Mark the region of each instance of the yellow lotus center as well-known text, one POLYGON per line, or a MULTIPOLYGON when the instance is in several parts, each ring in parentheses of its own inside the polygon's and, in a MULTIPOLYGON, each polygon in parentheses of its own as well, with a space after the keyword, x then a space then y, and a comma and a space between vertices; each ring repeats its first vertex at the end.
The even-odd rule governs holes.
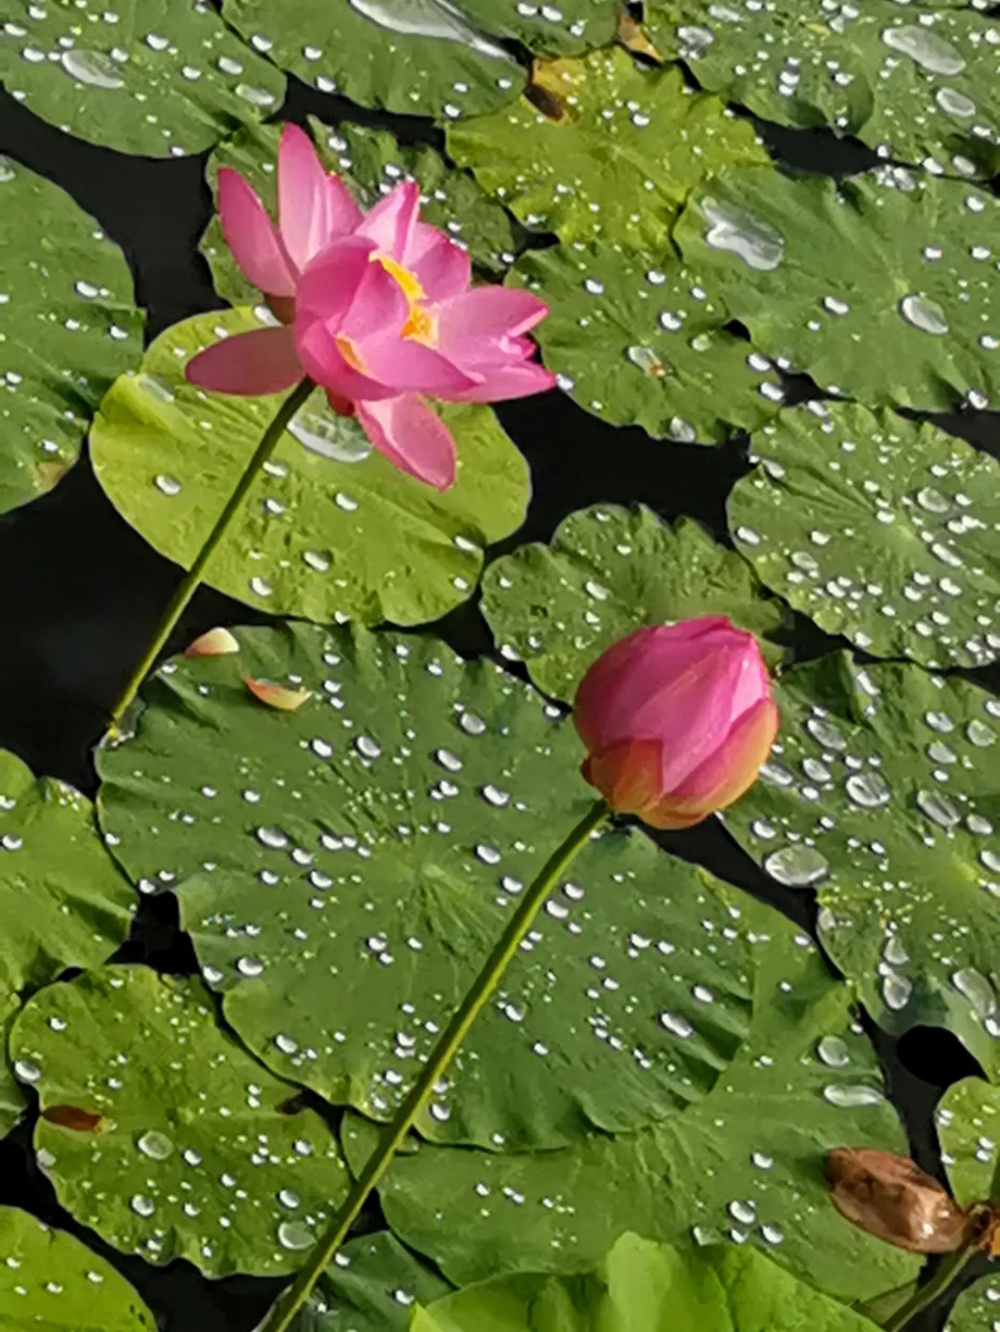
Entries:
POLYGON ((436 317, 424 306, 425 293, 418 277, 390 256, 376 251, 371 256, 394 278, 406 297, 409 307, 408 317, 401 331, 401 336, 431 346, 436 345, 438 328, 436 317))

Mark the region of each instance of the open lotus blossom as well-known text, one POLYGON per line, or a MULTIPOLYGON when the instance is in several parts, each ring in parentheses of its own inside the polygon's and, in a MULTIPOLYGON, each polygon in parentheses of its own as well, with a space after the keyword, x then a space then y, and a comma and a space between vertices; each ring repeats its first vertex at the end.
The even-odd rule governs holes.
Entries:
POLYGON ((240 174, 223 167, 219 173, 219 217, 232 254, 248 279, 264 292, 280 324, 224 339, 193 358, 187 366, 188 381, 217 392, 255 396, 282 392, 307 376, 326 390, 331 405, 341 415, 355 415, 375 447, 401 469, 444 491, 455 477, 455 444, 446 426, 425 401, 425 396, 456 402, 487 402, 526 396, 552 388, 555 378, 533 359, 535 346, 525 335, 548 313, 546 304, 528 292, 496 286, 472 287, 470 256, 439 229, 419 220, 420 194, 417 183, 405 180, 364 214, 338 176, 326 173, 307 134, 290 124, 283 132, 278 164, 279 228, 274 224, 254 190, 240 174))
POLYGON ((585 779, 598 789, 614 812, 636 814, 651 826, 663 829, 685 829, 735 801, 751 786, 768 754, 778 727, 778 711, 772 697, 768 673, 753 635, 735 628, 725 616, 711 616, 638 630, 611 646, 591 667, 580 684, 575 703, 575 724, 590 754, 582 767, 585 779))

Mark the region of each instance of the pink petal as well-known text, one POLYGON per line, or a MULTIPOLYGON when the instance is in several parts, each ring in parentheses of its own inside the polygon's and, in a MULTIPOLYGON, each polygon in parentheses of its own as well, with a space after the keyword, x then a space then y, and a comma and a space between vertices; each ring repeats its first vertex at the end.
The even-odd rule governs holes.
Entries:
POLYGON ((374 447, 400 469, 440 491, 446 490, 454 483, 456 467, 456 450, 454 441, 446 426, 420 398, 414 395, 405 395, 379 403, 363 402, 358 404, 358 417, 374 447))
POLYGON ((450 240, 443 232, 425 223, 418 223, 414 229, 413 238, 407 252, 405 264, 419 280, 427 302, 434 304, 458 296, 467 289, 471 280, 471 262, 468 252, 450 240))
POLYGON ((375 240, 378 250, 402 263, 418 218, 420 199, 419 185, 414 181, 405 181, 398 184, 389 194, 378 201, 368 213, 355 233, 375 240))
POLYGON ((475 387, 474 381, 439 352, 417 341, 383 333, 360 343, 360 354, 371 376, 383 383, 394 385, 398 392, 421 392, 436 396, 450 397, 475 387))
POLYGON ((760 767, 767 759, 778 730, 780 719, 777 706, 771 697, 760 699, 740 717, 724 744, 695 769, 673 793, 673 802, 677 808, 684 806, 709 812, 728 806, 741 796, 756 780, 760 767))
POLYGON ((340 177, 334 174, 327 174, 327 189, 329 197, 329 214, 331 226, 331 238, 338 238, 352 233, 364 218, 363 212, 340 177))
POLYGON ((386 334, 399 335, 408 318, 410 309, 409 302, 400 284, 378 261, 368 263, 367 270, 362 276, 353 300, 343 318, 341 326, 345 334, 361 344, 370 338, 378 338, 386 334))
POLYGON ((226 240, 235 260, 246 277, 263 292, 277 296, 294 296, 296 273, 275 226, 256 193, 243 177, 230 168, 221 167, 218 178, 218 212, 226 240))
POLYGON ((296 305, 296 319, 310 322, 319 319, 333 331, 338 330, 354 300, 362 281, 372 269, 381 267, 370 262, 369 256, 374 250, 373 243, 363 238, 349 237, 331 244, 305 269, 299 280, 296 305))
POLYGON ((471 365, 462 367, 481 380, 469 389, 449 396, 449 400, 467 402, 497 402, 529 396, 551 390, 556 384, 556 376, 536 362, 515 359, 505 365, 471 365))
POLYGON ((240 396, 262 396, 279 393, 304 378, 304 369, 297 355, 292 329, 284 326, 259 329, 221 340, 192 358, 185 367, 186 378, 191 383, 212 391, 240 396))
POLYGON ((328 179, 310 137, 298 125, 286 124, 280 146, 278 167, 279 213, 282 239, 294 264, 301 270, 331 239, 330 205, 332 198, 328 188, 328 179))
POLYGON ((304 369, 313 380, 333 394, 335 398, 354 402, 359 399, 376 400, 398 396, 399 390, 395 386, 387 385, 360 373, 346 361, 339 348, 335 336, 321 319, 297 318, 295 335, 298 354, 304 369))
POLYGON ((548 307, 539 298, 524 290, 493 285, 473 288, 441 304, 437 310, 440 346, 446 351, 469 341, 494 340, 522 335, 538 324, 548 314, 548 307))

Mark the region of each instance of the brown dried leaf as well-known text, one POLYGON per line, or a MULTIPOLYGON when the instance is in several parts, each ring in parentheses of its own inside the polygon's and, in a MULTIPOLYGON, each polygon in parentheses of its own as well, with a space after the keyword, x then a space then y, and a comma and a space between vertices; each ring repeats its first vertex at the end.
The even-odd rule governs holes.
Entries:
POLYGON ((956 1251, 968 1242, 971 1234, 970 1216, 955 1203, 938 1181, 920 1169, 911 1159, 868 1148, 840 1148, 829 1152, 825 1164, 825 1173, 835 1207, 848 1220, 862 1229, 900 1248, 917 1253, 943 1253, 956 1251))
POLYGON ((73 1105, 54 1105, 41 1110, 41 1118, 50 1123, 81 1133, 100 1134, 108 1130, 112 1123, 101 1114, 87 1111, 73 1105))

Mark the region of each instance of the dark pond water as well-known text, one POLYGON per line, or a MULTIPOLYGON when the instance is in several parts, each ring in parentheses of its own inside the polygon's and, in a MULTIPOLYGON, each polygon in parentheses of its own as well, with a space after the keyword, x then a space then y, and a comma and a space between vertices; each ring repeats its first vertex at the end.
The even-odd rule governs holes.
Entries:
MULTIPOLYGON (((178 579, 178 569, 158 555, 119 517, 94 480, 85 457, 52 494, 0 520, 0 745, 18 753, 37 773, 61 777, 91 795, 96 785, 89 750, 102 731, 105 715, 178 579)), ((182 318, 219 306, 196 242, 212 211, 202 157, 156 161, 126 157, 68 138, 0 92, 0 151, 53 179, 93 215, 124 250, 135 275, 139 302, 147 308, 149 337, 182 318)), ((594 501, 644 502, 664 517, 693 515, 728 545, 724 501, 735 480, 748 470, 746 438, 715 448, 652 442, 639 430, 610 428, 556 393, 503 406, 499 416, 531 464, 534 496, 526 525, 507 545, 548 538, 563 516, 594 501)), ((251 1332, 277 1289, 272 1281, 240 1279, 211 1282, 182 1262, 161 1270, 115 1253, 87 1232, 86 1240, 124 1271, 170 1332, 251 1332)), ((930 1113, 942 1087, 978 1069, 953 1036, 924 1028, 896 1043, 877 1038, 895 1100, 905 1113, 916 1159, 941 1176, 930 1113)), ((807 929, 815 923, 812 895, 784 889, 768 880, 715 823, 662 839, 668 847, 779 907, 807 929)), ((0 1203, 15 1204, 80 1235, 33 1164, 30 1117, 0 1147, 0 1203)), ((799 132, 761 126, 772 153, 791 168, 837 174, 865 169, 875 162, 869 150, 818 131, 799 132)), ((170 898, 147 899, 119 960, 142 960, 171 973, 195 972, 193 951, 175 926, 170 898)), ((426 122, 373 115, 292 81, 284 116, 301 121, 310 112, 332 123, 342 118, 389 124, 402 140, 436 140, 426 122)), ((203 589, 177 632, 174 650, 215 624, 252 622, 252 610, 203 589)), ((473 602, 434 628, 465 655, 491 653, 493 643, 473 602)), ((982 415, 948 419, 947 427, 1000 456, 1000 425, 982 415)), ((842 645, 799 617, 790 636, 796 660, 805 660, 842 645)), ((974 672, 979 682, 1000 693, 1000 670, 974 672)), ((789 385, 796 398, 819 396, 808 380, 789 385)), ((943 1314, 932 1310, 920 1332, 942 1326, 943 1314)))

